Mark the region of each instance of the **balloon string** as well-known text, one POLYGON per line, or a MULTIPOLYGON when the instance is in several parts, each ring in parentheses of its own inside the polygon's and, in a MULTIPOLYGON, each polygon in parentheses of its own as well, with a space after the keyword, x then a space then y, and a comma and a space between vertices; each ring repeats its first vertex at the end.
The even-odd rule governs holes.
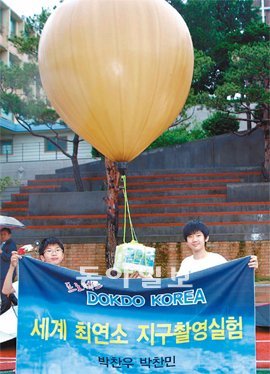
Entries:
POLYGON ((123 175, 121 178, 122 178, 124 185, 124 192, 123 190, 124 196, 124 216, 123 233, 123 243, 126 243, 126 223, 127 217, 126 219, 127 211, 127 206, 126 202, 127 198, 126 189, 126 177, 125 179, 123 175))
POLYGON ((128 213, 128 217, 131 234, 132 241, 137 241, 137 238, 134 227, 133 226, 131 217, 129 205, 127 193, 126 182, 126 176, 122 174, 121 178, 123 182, 124 187, 123 191, 124 195, 124 217, 123 236, 123 242, 126 243, 126 229, 127 215, 128 213))

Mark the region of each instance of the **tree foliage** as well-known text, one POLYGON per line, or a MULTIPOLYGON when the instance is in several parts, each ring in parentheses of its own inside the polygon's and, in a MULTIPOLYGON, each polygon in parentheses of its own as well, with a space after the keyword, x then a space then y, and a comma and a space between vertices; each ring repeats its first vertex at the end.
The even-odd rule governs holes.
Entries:
POLYGON ((189 123, 188 124, 177 127, 178 128, 169 129, 166 131, 151 144, 148 148, 148 149, 152 149, 161 147, 165 147, 179 144, 183 144, 192 141, 205 138, 206 136, 205 132, 204 132, 200 126, 195 126, 191 129, 190 130, 188 129, 189 123))
POLYGON ((41 14, 36 14, 30 17, 27 17, 25 21, 25 27, 21 35, 16 35, 10 38, 10 40, 14 45, 20 53, 24 54, 24 53, 28 55, 32 60, 37 61, 38 53, 38 47, 41 34, 45 24, 47 20, 50 15, 50 10, 42 8, 41 14))
POLYGON ((236 118, 236 116, 228 115, 224 113, 220 112, 215 112, 214 114, 205 120, 202 124, 202 128, 209 137, 228 133, 237 131, 239 128, 239 122, 236 118))
POLYGON ((270 46, 269 42, 258 42, 256 43, 249 43, 234 51, 230 55, 230 63, 228 68, 224 75, 224 83, 218 86, 215 91, 215 95, 209 99, 209 104, 224 111, 232 110, 240 114, 248 111, 252 113, 252 120, 256 123, 261 123, 261 118, 256 115, 256 109, 252 109, 246 104, 250 103, 254 103, 266 109, 269 108, 269 74, 270 64, 269 60, 270 50, 270 46))
MULTIPOLYGON (((222 79, 222 73, 228 66, 230 59, 230 52, 242 45, 248 42, 269 39, 269 31, 267 27, 261 23, 256 9, 253 8, 253 0, 206 0, 202 1, 194 0, 189 0, 185 2, 178 0, 172 0, 168 2, 177 9, 186 22, 192 37, 194 48, 199 51, 203 51, 206 55, 210 57, 214 63, 208 73, 208 81, 207 90, 213 92, 215 87, 222 79)), ((205 89, 204 84, 201 89, 205 89)))
POLYGON ((264 170, 269 174, 270 163, 269 84, 269 42, 270 30, 268 25, 261 22, 259 15, 259 9, 253 7, 253 0, 206 0, 202 1, 194 0, 183 1, 179 0, 167 0, 183 17, 190 31, 195 49, 195 70, 200 74, 197 80, 195 72, 188 102, 203 105, 210 109, 220 111, 227 115, 232 114, 236 115, 238 120, 247 122, 247 134, 258 128, 262 128, 264 132, 265 144, 265 153, 264 170), (210 61, 204 66, 203 61, 210 61), (202 59, 198 58, 201 53, 202 59))

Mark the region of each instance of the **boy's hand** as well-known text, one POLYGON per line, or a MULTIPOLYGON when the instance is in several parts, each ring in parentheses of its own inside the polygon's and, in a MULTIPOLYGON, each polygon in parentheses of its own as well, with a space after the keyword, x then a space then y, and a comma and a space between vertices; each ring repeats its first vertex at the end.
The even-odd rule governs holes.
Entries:
POLYGON ((135 271, 135 272, 128 274, 128 277, 132 279, 137 279, 142 277, 140 275, 139 272, 135 271))
POLYGON ((250 260, 248 264, 249 267, 252 268, 257 269, 258 267, 258 261, 257 256, 253 255, 250 257, 250 260))
POLYGON ((128 275, 130 276, 127 277, 131 278, 136 279, 153 278, 152 275, 148 274, 142 274, 137 271, 134 272, 128 275))
POLYGON ((18 255, 17 251, 12 251, 11 261, 10 263, 11 267, 16 268, 18 264, 19 259, 23 258, 21 257, 23 256, 18 255))

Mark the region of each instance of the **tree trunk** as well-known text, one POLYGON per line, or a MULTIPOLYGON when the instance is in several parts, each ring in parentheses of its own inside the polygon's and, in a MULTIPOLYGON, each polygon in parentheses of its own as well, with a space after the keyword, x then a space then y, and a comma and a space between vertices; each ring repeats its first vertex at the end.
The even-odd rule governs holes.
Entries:
POLYGON ((107 185, 107 195, 106 199, 107 213, 107 232, 105 253, 106 261, 106 265, 107 269, 112 268, 114 263, 115 251, 117 243, 118 225, 119 211, 118 202, 119 184, 120 174, 117 167, 117 164, 106 158, 105 157, 105 162, 107 185))
POLYGON ((85 191, 84 190, 84 187, 82 179, 80 174, 80 170, 77 157, 72 157, 71 160, 72 161, 73 173, 76 189, 76 191, 81 192, 85 191))
POLYGON ((249 132, 252 128, 252 116, 250 107, 250 103, 247 103, 247 105, 248 109, 246 113, 247 119, 247 129, 249 132))
POLYGON ((84 189, 83 182, 81 177, 80 170, 78 162, 78 156, 79 140, 79 136, 76 134, 74 134, 73 143, 73 153, 71 158, 73 169, 73 173, 76 189, 76 190, 80 192, 84 191, 84 189))
POLYGON ((267 123, 262 126, 264 133, 264 160, 263 171, 263 175, 266 181, 269 181, 270 179, 270 124, 268 123, 267 123))

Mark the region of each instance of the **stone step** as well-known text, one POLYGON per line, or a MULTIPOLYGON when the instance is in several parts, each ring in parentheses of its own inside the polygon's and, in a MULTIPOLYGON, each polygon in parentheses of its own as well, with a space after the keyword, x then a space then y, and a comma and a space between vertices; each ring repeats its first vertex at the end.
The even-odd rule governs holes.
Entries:
POLYGON ((171 187, 169 188, 165 187, 157 189, 141 189, 132 191, 131 189, 127 191, 129 199, 133 199, 139 197, 148 197, 161 196, 165 197, 181 195, 198 195, 225 194, 227 190, 226 186, 216 186, 212 187, 207 186, 203 187, 171 187))
MULTIPOLYGON (((134 222, 136 222, 140 219, 146 219, 154 222, 156 218, 154 217, 185 217, 185 221, 195 218, 199 218, 204 221, 206 217, 216 217, 221 220, 221 216, 248 216, 253 215, 258 220, 263 220, 264 218, 259 215, 269 214, 270 210, 266 208, 270 206, 270 202, 260 204, 254 203, 213 203, 212 207, 207 203, 179 204, 173 204, 169 205, 163 204, 157 204, 162 206, 161 208, 155 209, 147 207, 144 209, 135 209, 131 205, 131 216, 134 222), (187 205, 184 207, 181 205, 187 205)), ((59 216, 29 216, 27 209, 16 210, 16 208, 10 209, 6 210, 6 213, 15 215, 16 218, 23 221, 25 225, 44 225, 61 223, 62 224, 70 224, 68 223, 79 225, 86 222, 88 224, 106 221, 106 214, 99 214, 59 216)), ((123 206, 120 206, 120 221, 123 217, 123 206)))
POLYGON ((0 193, 0 204, 4 205, 2 204, 5 202, 7 202, 11 200, 11 195, 15 193, 19 192, 20 188, 19 186, 11 186, 6 188, 5 189, 5 190, 0 193))
MULTIPOLYGON (((157 167, 157 163, 148 168, 143 166, 136 169, 133 167, 129 169, 129 163, 126 172, 127 177, 131 176, 160 174, 181 174, 214 173, 220 173, 241 172, 257 172, 261 174, 262 170, 260 166, 235 166, 211 167, 201 167, 167 168, 170 164, 169 162, 164 169, 164 167, 157 167)), ((89 168, 87 164, 85 164, 80 166, 81 176, 103 176, 105 172, 105 168, 104 163, 101 167, 93 169, 89 168)), ((73 176, 71 168, 64 168, 56 170, 56 175, 60 177, 71 177, 73 176)))
POLYGON ((67 227, 57 226, 47 227, 43 225, 41 226, 30 226, 25 229, 21 230, 13 230, 13 236, 14 240, 20 245, 32 243, 37 240, 41 240, 47 237, 56 237, 60 239, 65 243, 72 243, 76 242, 87 243, 103 243, 106 237, 106 229, 104 224, 102 227, 97 228, 89 227, 89 226, 81 228, 82 227, 67 227))
POLYGON ((270 304, 270 284, 255 283, 255 292, 256 300, 256 304, 270 304))
MULTIPOLYGON (((61 170, 56 170, 55 174, 36 174, 35 176, 35 180, 39 180, 64 179, 74 180, 74 176, 72 172, 61 172, 61 170)), ((85 172, 81 171, 81 177, 84 178, 90 178, 105 179, 105 168, 104 166, 104 170, 95 172, 85 172)))
MULTIPOLYGON (((260 209, 261 210, 266 210, 270 211, 270 202, 222 202, 197 202, 189 203, 191 202, 169 203, 166 204, 162 203, 153 203, 137 204, 132 201, 129 205, 130 207, 132 217, 134 213, 153 213, 188 212, 195 212, 205 211, 212 212, 219 211, 223 212, 230 211, 248 212, 260 209)), ((124 209, 123 205, 120 204, 119 207, 120 211, 124 209)))
MULTIPOLYGON (((188 188, 203 187, 210 186, 208 187, 219 186, 225 186, 229 183, 239 183, 243 182, 243 178, 225 178, 223 179, 216 179, 194 180, 165 180, 137 181, 129 183, 128 187, 128 191, 132 192, 134 191, 141 190, 142 191, 151 189, 156 191, 165 187, 170 188, 179 187, 188 188)), ((61 185, 61 191, 76 191, 75 181, 71 178, 59 178, 59 180, 55 179, 51 180, 34 180, 28 181, 28 186, 39 186, 39 181, 43 186, 46 185, 56 184, 61 185)), ((97 190, 106 189, 105 179, 95 178, 83 178, 83 182, 85 191, 97 190)))
MULTIPOLYGON (((185 222, 192 219, 208 220, 210 222, 240 222, 238 221, 247 222, 249 221, 256 222, 270 221, 270 211, 240 212, 222 212, 218 211, 216 212, 192 212, 194 213, 187 212, 181 213, 139 214, 132 214, 132 220, 134 225, 142 223, 160 223, 164 222, 169 223, 185 222)), ((30 226, 36 226, 69 225, 74 227, 88 225, 103 225, 106 220, 106 214, 91 214, 89 215, 80 215, 58 216, 16 216, 17 219, 22 220, 25 225, 30 226)), ((123 222, 123 214, 119 214, 120 226, 123 222)))
POLYGON ((167 182, 178 181, 181 183, 187 182, 191 183, 195 183, 198 181, 214 181, 215 179, 219 180, 234 179, 241 180, 239 179, 246 180, 244 179, 252 180, 254 179, 256 181, 261 179, 260 172, 256 171, 249 172, 241 171, 241 172, 205 173, 194 173, 172 174, 144 175, 146 176, 141 175, 127 176, 127 184, 128 188, 131 186, 138 186, 148 184, 155 184, 167 182))
MULTIPOLYGON (((135 204, 144 204, 154 202, 161 202, 165 204, 169 204, 178 203, 181 201, 185 201, 194 202, 201 200, 201 201, 210 203, 213 202, 221 202, 225 201, 226 197, 226 194, 220 194, 222 193, 218 194, 202 194, 198 195, 192 194, 182 195, 164 196, 160 195, 156 196, 147 196, 137 197, 129 196, 129 201, 135 204)), ((121 199, 120 202, 121 204, 121 199)))
MULTIPOLYGON (((242 241, 265 240, 270 240, 269 229, 270 221, 266 222, 228 222, 224 223, 217 222, 203 221, 210 229, 210 237, 211 241, 242 241)), ((164 224, 155 224, 150 227, 144 224, 136 225, 135 229, 138 238, 142 241, 155 241, 159 242, 176 241, 183 241, 182 233, 182 229, 185 223, 178 223, 165 225, 164 224)), ((121 235, 121 229, 118 234, 121 235)), ((130 239, 130 235, 126 240, 130 239)))
POLYGON ((46 216, 42 215, 36 216, 21 216, 20 218, 27 227, 40 226, 54 226, 54 225, 58 226, 62 225, 75 227, 78 226, 83 226, 88 225, 93 226, 98 225, 102 228, 106 222, 106 213, 100 214, 78 215, 71 215, 65 216, 61 215, 55 216, 46 216))
MULTIPOLYGON (((147 213, 155 214, 160 213, 169 213, 186 212, 195 214, 203 211, 214 212, 218 211, 223 212, 229 212, 238 211, 239 213, 261 210, 266 210, 270 211, 270 201, 262 202, 233 202, 217 201, 216 199, 208 201, 207 200, 199 201, 195 198, 193 202, 186 202, 170 200, 164 203, 164 198, 161 203, 153 201, 155 202, 140 201, 138 202, 130 200, 130 204, 131 215, 138 213, 142 214, 147 213)), ((27 208, 28 204, 28 194, 15 194, 13 197, 13 201, 5 203, 4 209, 7 208, 9 213, 16 214, 18 207, 23 208, 27 208)), ((120 211, 123 211, 124 207, 121 202, 119 206, 120 211)), ((24 213, 27 212, 27 209, 23 209, 24 213)))
MULTIPOLYGON (((228 183, 239 183, 245 181, 258 180, 260 177, 260 171, 256 170, 245 170, 213 172, 213 169, 211 172, 183 173, 160 173, 140 175, 132 175, 128 176, 128 188, 130 195, 137 190, 148 192, 147 190, 161 190, 166 187, 170 188, 179 187, 188 188, 199 187, 216 186, 220 187, 228 183)), ((54 175, 48 176, 40 176, 35 180, 28 181, 28 186, 24 188, 21 192, 32 191, 45 192, 47 187, 49 191, 55 192, 54 186, 58 186, 59 191, 75 191, 76 189, 73 177, 72 176, 66 177, 54 175)), ((90 177, 88 176, 83 178, 84 187, 86 191, 105 189, 105 175, 95 175, 90 177)))
POLYGON ((17 216, 20 215, 24 216, 28 214, 28 207, 22 207, 20 208, 14 207, 10 208, 2 208, 1 211, 3 215, 13 216, 17 216))
MULTIPOLYGON (((166 180, 191 180, 212 179, 219 178, 217 179, 226 178, 255 178, 257 182, 261 180, 261 170, 257 168, 237 168, 233 169, 205 169, 198 169, 197 171, 177 170, 166 170, 166 172, 163 170, 154 170, 149 171, 141 170, 138 172, 127 173, 127 184, 136 183, 156 181, 160 180, 162 182, 166 180)), ((51 183, 52 181, 63 182, 70 182, 74 180, 72 174, 58 173, 54 174, 44 175, 36 175, 35 180, 30 180, 28 184, 51 183)), ((82 173, 82 180, 106 180, 105 172, 93 173, 82 173)))
POLYGON ((9 201, 7 202, 3 202, 2 204, 2 208, 17 208, 28 207, 28 201, 9 201))
MULTIPOLYGON (((202 185, 215 184, 238 183, 242 182, 244 178, 236 177, 222 177, 216 178, 198 179, 176 178, 165 178, 161 180, 153 177, 149 180, 145 180, 139 176, 135 178, 130 177, 130 181, 128 184, 128 188, 132 187, 132 189, 137 188, 148 188, 146 186, 159 188, 165 185, 171 186, 178 185, 202 185), (135 179, 138 178, 138 180, 135 179)), ((45 185, 68 183, 74 184, 74 178, 53 178, 51 179, 44 179, 29 180, 28 183, 29 186, 45 185)), ((104 178, 98 177, 87 177, 81 179, 84 181, 105 181, 105 175, 104 178)))
POLYGON ((72 173, 70 173, 67 175, 59 175, 55 173, 55 174, 40 174, 35 175, 35 180, 31 180, 31 182, 37 181, 37 183, 39 183, 43 181, 48 181, 62 179, 73 179, 73 177, 72 173))
MULTIPOLYGON (((171 196, 168 194, 164 196, 160 194, 156 196, 145 196, 145 195, 137 197, 135 196, 130 196, 128 197, 132 204, 144 204, 152 202, 157 202, 161 200, 163 203, 170 204, 176 203, 182 200, 189 199, 187 200, 191 202, 196 201, 199 199, 203 199, 204 202, 220 201, 224 201, 226 197, 226 194, 219 193, 217 194, 208 194, 204 193, 197 195, 196 194, 180 195, 178 192, 178 195, 173 195, 171 196)), ((21 193, 12 195, 12 201, 29 201, 29 193, 21 193)), ((36 191, 30 193, 48 192, 48 190, 42 191, 38 191, 34 190, 36 191)), ((120 206, 124 198, 119 198, 120 206)), ((55 191, 58 192, 60 191, 55 191)))
POLYGON ((228 182, 229 183, 241 183, 243 179, 239 178, 225 178, 221 179, 212 179, 190 180, 163 180, 162 182, 154 180, 150 181, 145 181, 133 182, 129 183, 127 187, 128 191, 144 190, 151 189, 158 189, 166 187, 168 188, 173 187, 183 187, 187 188, 190 187, 217 186, 222 185, 226 186, 228 182))
MULTIPOLYGON (((33 180, 28 180, 28 184, 29 186, 42 185, 47 185, 56 184, 58 185, 64 183, 68 183, 75 184, 74 179, 74 177, 57 177, 55 174, 48 178, 47 177, 43 179, 41 178, 33 180)), ((105 180, 105 174, 104 177, 84 177, 81 179, 85 182, 92 181, 101 181, 105 180)))
POLYGON ((195 213, 197 212, 189 213, 168 213, 160 214, 156 215, 152 214, 140 216, 132 215, 132 221, 134 225, 142 223, 163 224, 161 223, 165 222, 173 224, 179 222, 185 223, 190 220, 197 219, 204 221, 220 223, 221 226, 223 223, 232 222, 254 222, 270 222, 270 213, 267 211, 261 211, 254 213, 240 213, 242 214, 231 212, 215 212, 215 214, 212 212, 203 212, 195 213))
MULTIPOLYGON (((80 243, 92 242, 104 242, 106 235, 106 224, 100 225, 85 225, 73 227, 75 225, 29 226, 23 230, 14 230, 13 235, 17 243, 22 244, 31 243, 35 240, 50 236, 55 236, 61 239, 66 243, 73 243, 75 238, 80 238, 80 243)), ((254 221, 246 222, 242 221, 236 222, 227 221, 226 223, 203 221, 210 227, 210 233, 211 241, 242 241, 265 240, 270 240, 269 229, 270 221, 266 222, 258 222, 254 221)), ((148 243, 159 242, 178 242, 183 241, 182 230, 185 222, 169 223, 164 222, 156 224, 151 223, 137 224, 135 228, 137 236, 140 242, 148 243)), ((122 241, 122 228, 120 227, 118 236, 121 243, 122 241)), ((129 232, 127 232, 127 240, 130 240, 129 232)))
POLYGON ((20 192, 22 193, 27 192, 32 193, 32 192, 36 193, 45 192, 60 192, 61 190, 61 185, 39 185, 37 186, 24 186, 20 188, 20 192))
POLYGON ((14 201, 28 201, 29 199, 29 193, 25 193, 27 192, 23 193, 19 193, 13 194, 12 195, 11 197, 12 201, 16 202, 14 201))

